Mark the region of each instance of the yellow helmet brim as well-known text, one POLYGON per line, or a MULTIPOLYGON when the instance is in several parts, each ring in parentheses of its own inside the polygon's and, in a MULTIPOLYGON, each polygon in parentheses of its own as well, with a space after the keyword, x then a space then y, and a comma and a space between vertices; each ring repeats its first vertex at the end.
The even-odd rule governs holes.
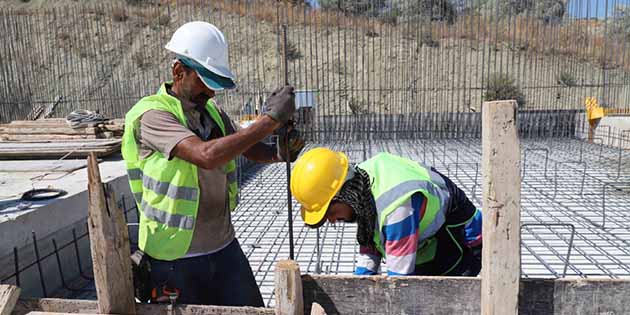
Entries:
POLYGON ((318 209, 311 209, 307 211, 303 205, 300 209, 302 218, 305 223, 311 227, 317 228, 317 227, 321 226, 323 222, 326 218, 326 214, 332 200, 332 198, 324 205, 318 209))
MULTIPOLYGON (((315 153, 317 149, 312 149, 300 158, 305 159, 307 164, 302 165, 303 160, 298 160, 294 169, 294 175, 291 179, 291 190, 293 194, 302 205, 300 210, 301 216, 304 222, 311 227, 317 227, 321 225, 325 219, 328 209, 332 200, 338 193, 341 189, 348 173, 348 169, 349 165, 347 156, 341 152, 335 152, 325 149, 339 159, 337 165, 333 165, 340 171, 333 178, 329 178, 330 182, 325 181, 319 185, 326 184, 325 189, 314 189, 311 187, 323 187, 315 185, 307 185, 310 189, 301 190, 298 184, 303 180, 299 175, 307 170, 309 175, 314 171, 308 169, 309 158, 312 158, 308 155, 315 153), (313 202, 313 193, 320 197, 314 199, 319 202, 313 202), (306 193, 310 198, 305 198, 306 193)), ((330 155, 327 159, 331 159, 330 155)))

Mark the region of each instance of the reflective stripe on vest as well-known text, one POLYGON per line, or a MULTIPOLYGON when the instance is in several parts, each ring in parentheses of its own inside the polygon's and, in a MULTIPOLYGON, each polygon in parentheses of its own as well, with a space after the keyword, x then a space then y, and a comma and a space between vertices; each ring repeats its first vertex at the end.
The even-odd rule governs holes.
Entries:
MULTIPOLYGON (((435 218, 421 234, 419 238, 419 242, 423 241, 436 233, 445 222, 445 216, 448 205, 449 195, 444 193, 440 188, 436 188, 431 182, 418 180, 409 181, 403 182, 382 194, 375 202, 378 215, 380 218, 381 213, 390 205, 407 194, 411 191, 416 191, 420 189, 425 190, 434 195, 440 197, 440 208, 435 218)), ((383 235, 381 231, 381 240, 384 240, 383 235)), ((438 175, 433 172, 429 172, 438 175)))
POLYGON ((160 195, 165 195, 173 199, 179 199, 183 200, 196 201, 198 194, 198 189, 190 187, 179 187, 167 182, 161 182, 146 175, 143 175, 143 182, 144 188, 152 191, 160 195))
POLYGON ((153 207, 149 205, 146 201, 142 200, 141 206, 141 210, 146 217, 150 219, 165 225, 169 227, 177 228, 187 230, 192 230, 194 226, 195 218, 191 216, 182 215, 178 214, 172 214, 153 207))

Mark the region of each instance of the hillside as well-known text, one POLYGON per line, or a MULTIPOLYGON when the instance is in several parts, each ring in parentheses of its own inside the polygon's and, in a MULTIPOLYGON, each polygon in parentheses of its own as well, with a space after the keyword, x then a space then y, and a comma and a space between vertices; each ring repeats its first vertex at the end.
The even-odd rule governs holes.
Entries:
POLYGON ((178 1, 173 5, 128 5, 121 1, 103 4, 93 1, 88 5, 70 0, 55 2, 33 0, 25 4, 18 1, 2 1, 4 41, 11 43, 2 54, 6 85, 0 92, 8 103, 17 103, 16 108, 24 112, 34 104, 50 105, 62 95, 63 99, 55 109, 55 115, 61 116, 76 108, 98 109, 109 115, 119 117, 140 97, 154 92, 162 81, 168 78, 171 57, 163 47, 176 27, 188 21, 199 19, 212 22, 225 32, 230 45, 231 64, 238 77, 239 90, 220 97, 220 102, 234 113, 251 97, 274 88, 282 82, 280 34, 277 19, 288 24, 290 49, 290 82, 299 89, 318 90, 319 114, 338 114, 354 112, 376 112, 403 113, 421 111, 464 111, 479 107, 488 75, 497 72, 508 72, 522 89, 529 109, 581 108, 584 97, 606 95, 612 104, 628 98, 627 75, 618 64, 603 72, 601 64, 596 64, 598 50, 573 39, 580 34, 586 42, 596 44, 597 38, 587 26, 575 25, 556 27, 521 19, 499 25, 479 16, 461 17, 452 25, 436 22, 429 25, 418 22, 388 23, 380 19, 347 17, 338 12, 308 11, 301 7, 274 6, 275 1, 244 3, 229 1, 214 1, 210 7, 198 1, 178 1), (574 86, 558 83, 561 75, 570 77, 574 86), (601 88, 604 72, 609 89, 601 88))

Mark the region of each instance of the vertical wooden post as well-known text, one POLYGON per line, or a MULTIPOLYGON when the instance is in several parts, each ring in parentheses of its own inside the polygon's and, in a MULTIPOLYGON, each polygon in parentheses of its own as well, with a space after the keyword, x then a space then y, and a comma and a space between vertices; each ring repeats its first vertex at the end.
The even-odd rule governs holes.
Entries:
POLYGON ((483 182, 483 209, 484 213, 483 228, 483 245, 481 313, 485 315, 493 314, 500 315, 518 314, 518 300, 520 276, 520 177, 520 147, 516 122, 517 105, 515 101, 484 102, 482 113, 482 163, 484 177, 483 182))
POLYGON ((96 155, 92 152, 88 158, 88 223, 95 283, 98 301, 99 313, 110 314, 135 314, 135 302, 131 268, 129 239, 128 232, 123 215, 122 210, 118 207, 112 192, 105 189, 101 179, 96 155))
POLYGON ((0 285, 0 315, 10 315, 20 295, 20 288, 16 286, 12 285, 0 285))
POLYGON ((275 273, 275 299, 276 303, 275 310, 276 315, 304 315, 303 293, 301 276, 299 266, 295 261, 289 260, 283 260, 277 262, 275 273))

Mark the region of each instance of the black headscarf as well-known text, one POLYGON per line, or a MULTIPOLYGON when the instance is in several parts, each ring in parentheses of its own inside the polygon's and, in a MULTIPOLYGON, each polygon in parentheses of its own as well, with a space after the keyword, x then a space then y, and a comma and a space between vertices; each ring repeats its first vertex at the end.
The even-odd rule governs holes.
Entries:
POLYGON ((333 198, 332 202, 342 202, 350 206, 353 211, 353 215, 350 222, 357 222, 358 226, 357 233, 357 240, 359 245, 375 249, 375 245, 373 241, 377 213, 374 198, 371 192, 371 184, 369 176, 364 170, 356 167, 354 177, 346 182, 342 187, 339 193, 333 198))

